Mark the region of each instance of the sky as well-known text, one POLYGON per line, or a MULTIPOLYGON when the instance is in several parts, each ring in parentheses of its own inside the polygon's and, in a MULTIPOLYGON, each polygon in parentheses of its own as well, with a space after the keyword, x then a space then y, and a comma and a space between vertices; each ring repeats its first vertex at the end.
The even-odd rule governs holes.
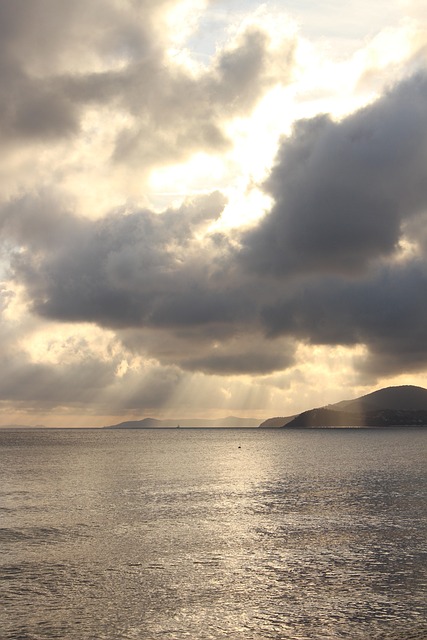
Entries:
POLYGON ((126 419, 241 416, 260 418, 288 415, 397 384, 427 384, 427 12, 423 0, 351 1, 157 0, 0 0, 0 344, 2 372, 0 379, 1 424, 43 424, 49 426, 102 426, 126 419))

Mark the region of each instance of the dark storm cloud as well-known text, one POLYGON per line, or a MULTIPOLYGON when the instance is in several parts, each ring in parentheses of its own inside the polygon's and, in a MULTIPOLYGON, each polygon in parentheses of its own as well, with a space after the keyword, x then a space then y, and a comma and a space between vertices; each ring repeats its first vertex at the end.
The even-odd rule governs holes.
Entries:
POLYGON ((126 347, 135 353, 142 353, 169 366, 176 365, 187 371, 202 371, 221 374, 266 373, 288 367, 293 359, 294 347, 292 341, 265 343, 259 331, 257 309, 263 291, 256 293, 254 281, 244 284, 241 274, 233 272, 234 250, 225 237, 216 233, 201 242, 197 235, 220 215, 225 203, 224 197, 216 193, 186 202, 181 208, 156 214, 147 210, 128 213, 120 210, 98 221, 79 218, 62 206, 57 198, 45 194, 21 198, 6 205, 0 212, 1 237, 9 239, 3 250, 11 252, 11 276, 24 284, 32 310, 44 318, 69 322, 92 322, 104 327, 115 329, 126 347))
POLYGON ((244 238, 245 266, 258 272, 287 275, 297 272, 360 272, 380 257, 386 257, 394 254, 401 236, 403 223, 423 210, 427 202, 427 76, 421 73, 399 85, 375 103, 337 123, 324 116, 297 123, 292 136, 283 142, 274 167, 265 187, 274 199, 274 207, 262 223, 244 238))
POLYGON ((366 345, 369 356, 356 364, 364 374, 377 375, 422 370, 427 364, 427 301, 425 213, 427 209, 427 74, 421 73, 403 82, 370 106, 335 124, 326 116, 298 123, 291 138, 284 141, 266 187, 275 200, 272 209, 259 225, 244 236, 241 259, 246 268, 283 288, 273 302, 263 306, 261 313, 267 334, 290 336, 316 344, 366 345), (403 242, 414 242, 414 251, 398 259, 403 242))
POLYGON ((31 245, 31 249, 35 254, 41 251, 45 253, 59 249, 65 241, 72 246, 78 244, 88 231, 88 221, 73 215, 67 208, 66 204, 60 194, 45 190, 35 194, 28 194, 4 203, 0 208, 0 221, 1 241, 13 247, 31 245))
POLYGON ((218 375, 257 374, 261 375, 289 367, 294 362, 295 344, 293 340, 286 339, 266 340, 256 326, 257 316, 248 314, 246 319, 236 315, 233 322, 216 321, 212 317, 210 322, 199 325, 194 325, 169 327, 167 334, 160 328, 138 328, 120 331, 118 335, 128 350, 133 353, 140 353, 144 351, 161 362, 170 365, 175 364, 185 371, 209 373, 218 375))
POLYGON ((291 349, 278 349, 277 344, 271 345, 269 349, 263 340, 257 347, 251 346, 252 341, 248 339, 244 350, 235 352, 231 348, 229 351, 227 343, 217 350, 212 350, 204 357, 198 357, 191 359, 183 358, 180 362, 180 366, 184 369, 202 371, 206 373, 213 373, 221 375, 254 374, 261 375, 285 369, 294 364, 294 355, 291 349))
POLYGON ((43 140, 47 142, 54 138, 66 136, 77 133, 79 127, 78 112, 68 99, 55 87, 55 83, 47 82, 42 83, 28 77, 19 71, 12 71, 14 77, 10 83, 6 77, 7 73, 2 72, 0 63, 0 123, 1 131, 0 135, 5 141, 19 143, 26 139, 31 140, 43 140))
POLYGON ((109 364, 100 361, 94 357, 72 364, 59 364, 33 363, 21 353, 21 358, 13 361, 8 360, 4 363, 8 374, 3 376, 0 382, 0 402, 13 402, 28 407, 48 409, 62 405, 84 406, 88 402, 92 402, 99 393, 114 382, 114 368, 109 364))
POLYGON ((316 344, 366 345, 369 351, 369 357, 356 363, 360 369, 373 375, 384 375, 401 371, 416 371, 425 368, 427 361, 427 265, 419 259, 411 262, 380 267, 363 278, 355 279, 333 276, 310 279, 284 294, 281 299, 263 309, 262 315, 266 330, 271 336, 288 335, 316 344))
MULTIPOLYGON (((161 378, 164 371, 169 380, 179 373, 172 397, 174 403, 179 402, 184 408, 183 415, 190 405, 202 412, 209 408, 228 407, 227 411, 235 411, 237 407, 248 407, 248 397, 257 398, 262 406, 269 392, 259 386, 259 381, 253 382, 244 379, 234 380, 227 380, 230 376, 239 375, 257 376, 274 371, 279 371, 292 364, 295 348, 294 342, 283 339, 267 342, 249 326, 245 330, 243 325, 207 325, 164 331, 157 329, 135 329, 118 332, 118 336, 124 344, 127 350, 137 354, 145 353, 161 362, 163 366, 159 372, 161 378), (241 393, 237 390, 242 384, 245 389, 241 393), (221 380, 219 376, 226 376, 226 380, 221 380)), ((133 394, 136 403, 141 402, 141 395, 146 396, 145 390, 138 396, 133 394)), ((126 397, 126 383, 121 391, 126 397)))
POLYGON ((78 218, 45 196, 20 199, 6 205, 0 213, 0 227, 3 237, 16 244, 18 249, 12 252, 12 268, 15 276, 25 283, 34 310, 42 316, 67 321, 93 321, 103 326, 118 327, 149 325, 171 326, 208 323, 217 320, 224 322, 230 321, 229 301, 227 291, 218 274, 222 269, 218 244, 206 245, 204 254, 195 238, 196 233, 220 215, 225 203, 224 197, 217 192, 209 196, 200 197, 176 210, 169 210, 160 215, 147 211, 139 211, 127 214, 119 211, 97 221, 78 218))
POLYGON ((295 340, 328 345, 367 345, 368 357, 355 363, 368 376, 421 370, 427 363, 426 322, 427 318, 426 237, 424 226, 427 207, 427 78, 421 74, 404 82, 370 106, 336 124, 326 117, 300 123, 289 140, 284 141, 266 187, 275 200, 272 209, 250 232, 235 232, 234 238, 204 232, 221 213, 226 200, 218 193, 188 201, 179 208, 156 214, 150 211, 117 211, 97 222, 77 217, 56 199, 46 195, 17 199, 2 207, 0 219, 4 250, 12 253, 10 276, 24 286, 32 309, 40 316, 54 320, 92 323, 115 329, 126 348, 183 370, 223 374, 252 373, 263 374, 288 367, 293 363, 295 340), (401 255, 401 247, 411 240, 414 249, 401 255))

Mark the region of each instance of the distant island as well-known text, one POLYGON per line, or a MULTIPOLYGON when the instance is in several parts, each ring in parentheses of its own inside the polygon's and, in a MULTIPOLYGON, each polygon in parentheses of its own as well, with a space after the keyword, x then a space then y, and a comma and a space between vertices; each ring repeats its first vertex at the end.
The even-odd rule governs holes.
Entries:
POLYGON ((296 416, 277 418, 271 418, 261 423, 260 428, 310 428, 391 427, 427 427, 427 389, 415 386, 407 385, 381 389, 353 400, 343 401, 324 407, 316 408, 306 411, 296 416))
POLYGON ((45 425, 41 424, 32 425, 24 424, 18 424, 12 423, 14 424, 8 424, 0 425, 0 429, 20 430, 31 429, 42 429, 46 428, 45 425))
POLYGON ((259 427, 259 420, 251 418, 242 418, 233 416, 229 416, 224 418, 214 420, 210 420, 201 418, 197 419, 170 419, 162 420, 154 418, 145 418, 140 420, 128 421, 122 422, 118 424, 104 427, 106 429, 138 429, 173 428, 195 428, 199 427, 212 428, 219 427, 226 428, 259 427))

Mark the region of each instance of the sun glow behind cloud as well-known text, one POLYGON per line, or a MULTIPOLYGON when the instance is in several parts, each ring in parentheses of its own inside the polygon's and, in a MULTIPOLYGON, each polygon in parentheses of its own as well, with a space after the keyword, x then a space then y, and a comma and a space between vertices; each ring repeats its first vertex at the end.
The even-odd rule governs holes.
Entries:
MULTIPOLYGON (((190 157, 187 161, 156 168, 150 174, 147 186, 155 205, 178 202, 189 194, 206 193, 215 189, 220 189, 237 202, 241 210, 245 205, 242 184, 255 185, 266 178, 276 153, 280 136, 289 135, 296 119, 313 117, 320 113, 329 113, 338 120, 371 102, 392 78, 390 68, 411 57, 413 46, 420 34, 420 28, 414 20, 407 20, 401 27, 386 28, 346 59, 335 60, 330 58, 328 48, 321 44, 314 44, 303 38, 299 38, 295 50, 295 70, 292 78, 286 86, 278 84, 272 87, 248 116, 235 118, 225 125, 226 136, 234 142, 229 151, 216 155, 199 152, 190 157)), ((287 15, 278 22, 264 4, 258 11, 239 24, 238 31, 254 24, 261 25, 269 29, 269 36, 276 46, 286 37, 298 33, 295 24, 287 15), (284 33, 283 23, 288 27, 284 33)), ((258 194, 259 214, 255 214, 253 204, 247 203, 252 212, 248 218, 255 219, 263 214, 267 201, 258 194)), ((247 218, 238 215, 236 206, 235 223, 246 224, 247 218)), ((229 205, 224 213, 227 223, 231 218, 229 205)), ((191 59, 192 51, 185 49, 187 58, 191 59)), ((247 191, 253 203, 253 193, 250 187, 247 191)))
MULTIPOLYGON (((14 417, 37 411, 48 424, 56 424, 55 410, 62 420, 84 424, 86 411, 92 424, 104 424, 104 416, 141 415, 148 411, 170 416, 233 413, 264 418, 275 413, 283 415, 357 394, 378 381, 408 381, 422 384, 425 367, 411 361, 404 372, 392 367, 380 375, 360 366, 379 345, 365 343, 376 330, 360 314, 360 341, 353 334, 325 345, 306 317, 309 293, 319 275, 309 276, 305 263, 296 277, 279 259, 272 277, 249 256, 256 229, 279 201, 280 188, 267 186, 273 165, 286 162, 278 155, 288 139, 297 144, 303 139, 295 121, 330 114, 330 139, 339 135, 333 127, 361 108, 379 102, 387 90, 426 66, 425 32, 421 7, 415 3, 394 3, 387 24, 377 8, 362 4, 357 10, 369 24, 341 7, 326 29, 319 7, 233 2, 171 1, 145 4, 145 13, 138 4, 107 2, 100 16, 98 2, 83 13, 72 7, 47 19, 39 6, 40 28, 46 35, 45 47, 35 42, 24 19, 14 39, 26 41, 27 58, 15 45, 6 51, 13 81, 10 93, 21 110, 21 120, 13 120, 13 109, 6 110, 4 153, 0 162, 2 229, 7 240, 2 256, 5 278, 2 343, 12 382, 1 389, 3 406, 14 417), (34 109, 48 94, 49 99, 34 123, 23 107, 36 96, 34 109), (275 304, 280 328, 288 337, 272 336, 270 315, 275 304), (18 393, 18 387, 39 379, 38 393, 18 393), (60 43, 51 28, 56 24, 65 27, 60 43), (84 394, 78 375, 88 386, 84 394), (33 216, 26 211, 34 200, 33 216), (296 349, 292 360, 289 340, 296 349)), ((402 279, 422 261, 427 241, 409 215, 391 256, 379 241, 382 254, 368 264, 400 265, 402 279)), ((354 267, 348 271, 348 288, 360 277, 371 310, 371 291, 354 267)), ((286 203, 297 194, 298 184, 289 180, 286 203)), ((279 228, 266 254, 282 241, 279 228)), ((313 131, 306 131, 314 150, 317 143, 313 131)))

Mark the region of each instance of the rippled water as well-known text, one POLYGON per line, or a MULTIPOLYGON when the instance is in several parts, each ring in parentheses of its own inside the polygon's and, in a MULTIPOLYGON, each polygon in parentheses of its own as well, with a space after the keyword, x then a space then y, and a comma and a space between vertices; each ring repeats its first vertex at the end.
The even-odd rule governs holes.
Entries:
POLYGON ((427 639, 426 474, 427 430, 268 431, 256 430, 180 430, 152 431, 42 430, 0 432, 0 639, 32 640, 58 638, 69 640, 245 639, 279 639, 423 640, 427 639))

